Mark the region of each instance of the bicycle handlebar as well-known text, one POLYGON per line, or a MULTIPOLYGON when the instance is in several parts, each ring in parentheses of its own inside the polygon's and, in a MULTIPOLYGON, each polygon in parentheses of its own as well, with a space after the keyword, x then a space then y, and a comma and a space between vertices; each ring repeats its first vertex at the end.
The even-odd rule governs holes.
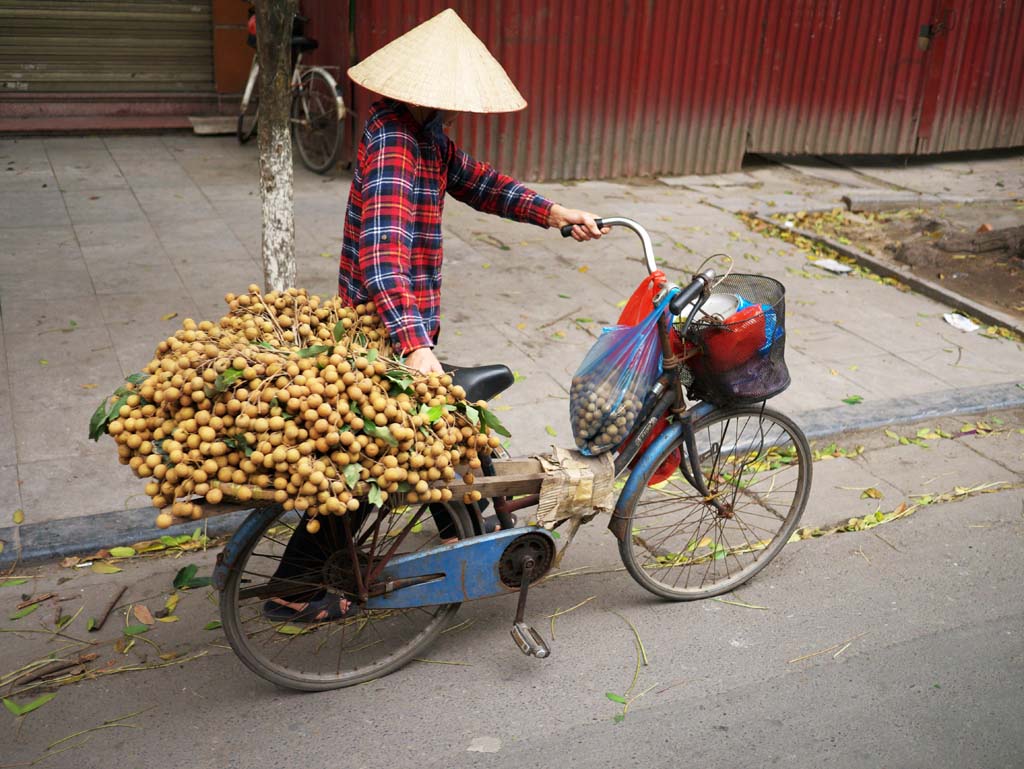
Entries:
MULTIPOLYGON (((653 246, 649 234, 640 224, 630 219, 622 217, 607 217, 602 219, 596 219, 595 222, 599 228, 620 226, 633 230, 641 239, 645 259, 649 274, 654 272, 658 269, 654 259, 653 246)), ((571 234, 573 225, 569 224, 560 228, 561 235, 568 238, 571 234)))
MULTIPOLYGON (((632 230, 640 237, 644 253, 645 260, 649 273, 653 273, 658 269, 654 258, 653 247, 649 234, 643 226, 633 220, 621 217, 596 218, 595 223, 599 228, 621 226, 632 230)), ((678 315, 682 309, 700 295, 708 292, 716 276, 715 272, 709 269, 695 276, 692 282, 678 293, 672 300, 669 306, 673 315, 678 315)), ((560 227, 560 232, 563 237, 570 237, 574 224, 568 224, 560 227)))

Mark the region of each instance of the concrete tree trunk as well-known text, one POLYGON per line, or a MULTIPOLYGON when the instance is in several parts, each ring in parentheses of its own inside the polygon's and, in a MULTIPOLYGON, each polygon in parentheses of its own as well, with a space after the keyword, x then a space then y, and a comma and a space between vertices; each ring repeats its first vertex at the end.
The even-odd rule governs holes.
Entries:
POLYGON ((293 170, 290 117, 291 35, 293 18, 297 10, 297 0, 256 0, 255 6, 260 77, 258 143, 260 155, 262 214, 262 260, 266 290, 282 290, 295 285, 297 273, 295 255, 295 232, 293 212, 293 170))

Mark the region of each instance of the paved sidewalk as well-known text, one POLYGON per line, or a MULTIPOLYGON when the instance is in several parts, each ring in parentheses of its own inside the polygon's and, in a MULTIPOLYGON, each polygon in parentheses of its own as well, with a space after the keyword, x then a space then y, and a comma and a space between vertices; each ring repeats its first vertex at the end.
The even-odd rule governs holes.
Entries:
MULTIPOLYGON (((260 213, 256 148, 228 138, 173 135, 0 140, 0 319, 0 526, 21 508, 29 525, 146 507, 141 482, 116 463, 113 442, 87 440, 88 419, 103 395, 147 363, 158 341, 176 330, 185 317, 218 319, 224 312, 223 294, 262 280, 259 259, 260 213)), ((813 280, 794 275, 805 256, 787 244, 750 233, 733 212, 742 209, 785 210, 838 205, 845 190, 898 189, 983 198, 1024 199, 1024 154, 892 166, 873 161, 846 167, 812 161, 753 164, 741 174, 627 183, 597 182, 535 185, 542 193, 566 204, 633 218, 650 228, 664 269, 676 280, 718 251, 731 254, 738 270, 774 275, 788 285, 788 359, 795 384, 773 404, 818 425, 819 429, 883 420, 905 408, 1006 406, 1024 402, 1024 351, 1014 342, 961 333, 942 321, 945 306, 865 279, 825 275, 813 280), (864 397, 857 407, 841 403, 852 394, 864 397)), ((623 232, 585 246, 561 239, 555 233, 486 216, 448 200, 442 357, 464 365, 505 361, 521 380, 494 405, 513 433, 513 453, 539 452, 553 442, 571 446, 567 389, 571 376, 602 326, 616 320, 619 305, 644 275, 637 239, 623 232)), ((295 171, 299 283, 315 293, 333 294, 348 177, 320 178, 300 168, 295 171)))

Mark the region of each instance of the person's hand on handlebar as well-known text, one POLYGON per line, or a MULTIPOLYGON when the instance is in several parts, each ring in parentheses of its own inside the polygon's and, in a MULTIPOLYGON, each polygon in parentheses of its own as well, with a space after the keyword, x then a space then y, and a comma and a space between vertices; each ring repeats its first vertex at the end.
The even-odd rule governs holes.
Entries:
POLYGON ((591 213, 580 210, 566 208, 556 203, 551 210, 548 223, 551 228, 561 228, 567 225, 572 225, 571 237, 579 242, 596 239, 609 232, 610 228, 599 228, 596 223, 597 217, 591 213))

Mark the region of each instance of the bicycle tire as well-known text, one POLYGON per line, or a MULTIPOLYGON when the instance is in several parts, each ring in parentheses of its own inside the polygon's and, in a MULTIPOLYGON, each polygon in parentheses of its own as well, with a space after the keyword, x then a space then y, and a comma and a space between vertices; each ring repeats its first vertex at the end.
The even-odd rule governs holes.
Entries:
POLYGON ((237 122, 236 132, 239 143, 244 144, 248 142, 256 132, 258 124, 259 102, 259 90, 260 86, 258 69, 256 70, 253 84, 249 92, 249 99, 241 110, 237 122))
POLYGON ((619 543, 620 556, 628 572, 643 588, 668 600, 696 600, 726 593, 747 582, 779 553, 797 527, 809 495, 812 473, 811 450, 803 433, 793 421, 779 412, 758 406, 742 406, 715 411, 698 421, 694 428, 705 484, 721 505, 721 510, 705 501, 678 470, 667 480, 648 489, 647 482, 666 459, 679 450, 686 461, 682 437, 669 446, 640 479, 643 492, 626 512, 626 535, 619 543), (740 449, 728 454, 724 448, 740 449), (691 585, 691 579, 699 579, 699 584, 691 585))
MULTIPOLYGON (((276 575, 268 575, 277 551, 277 561, 300 522, 298 514, 278 508, 254 512, 252 516, 264 517, 238 529, 242 539, 225 547, 238 551, 237 561, 228 573, 220 598, 222 625, 231 647, 244 665, 264 679, 280 687, 302 691, 322 691, 355 685, 392 673, 412 660, 437 636, 459 608, 460 603, 386 611, 366 611, 344 620, 301 627, 267 617, 262 607, 267 594, 274 595, 276 575), (384 634, 394 618, 402 630, 411 621, 416 632, 393 648, 384 634), (352 655, 369 650, 365 663, 342 671, 352 655), (350 628, 353 645, 345 652, 346 633, 350 628), (424 625, 416 629, 415 619, 424 617, 424 625), (294 646, 288 659, 283 659, 288 646, 294 646), (320 655, 328 644, 333 644, 327 654, 320 655)), ((321 574, 300 579, 302 572, 284 580, 294 586, 328 588, 337 594, 355 597, 339 580, 352 584, 350 576, 327 578, 328 573, 340 574, 352 559, 334 542, 334 549, 321 547, 324 561, 315 567, 321 574)), ((402 553, 435 545, 440 542, 435 531, 422 535, 408 534, 402 553)), ((471 530, 463 507, 449 505, 458 538, 463 540, 471 530)), ((428 516, 421 525, 423 530, 433 526, 428 516)), ((393 521, 387 519, 385 532, 390 532, 393 521)), ((315 536, 334 530, 324 526, 315 536)), ((390 543, 381 537, 380 549, 390 543)))
POLYGON ((293 139, 300 159, 305 166, 315 173, 323 174, 333 168, 339 156, 344 132, 344 110, 339 111, 337 90, 334 83, 323 71, 312 69, 303 74, 298 88, 293 95, 291 105, 291 124, 293 139))

